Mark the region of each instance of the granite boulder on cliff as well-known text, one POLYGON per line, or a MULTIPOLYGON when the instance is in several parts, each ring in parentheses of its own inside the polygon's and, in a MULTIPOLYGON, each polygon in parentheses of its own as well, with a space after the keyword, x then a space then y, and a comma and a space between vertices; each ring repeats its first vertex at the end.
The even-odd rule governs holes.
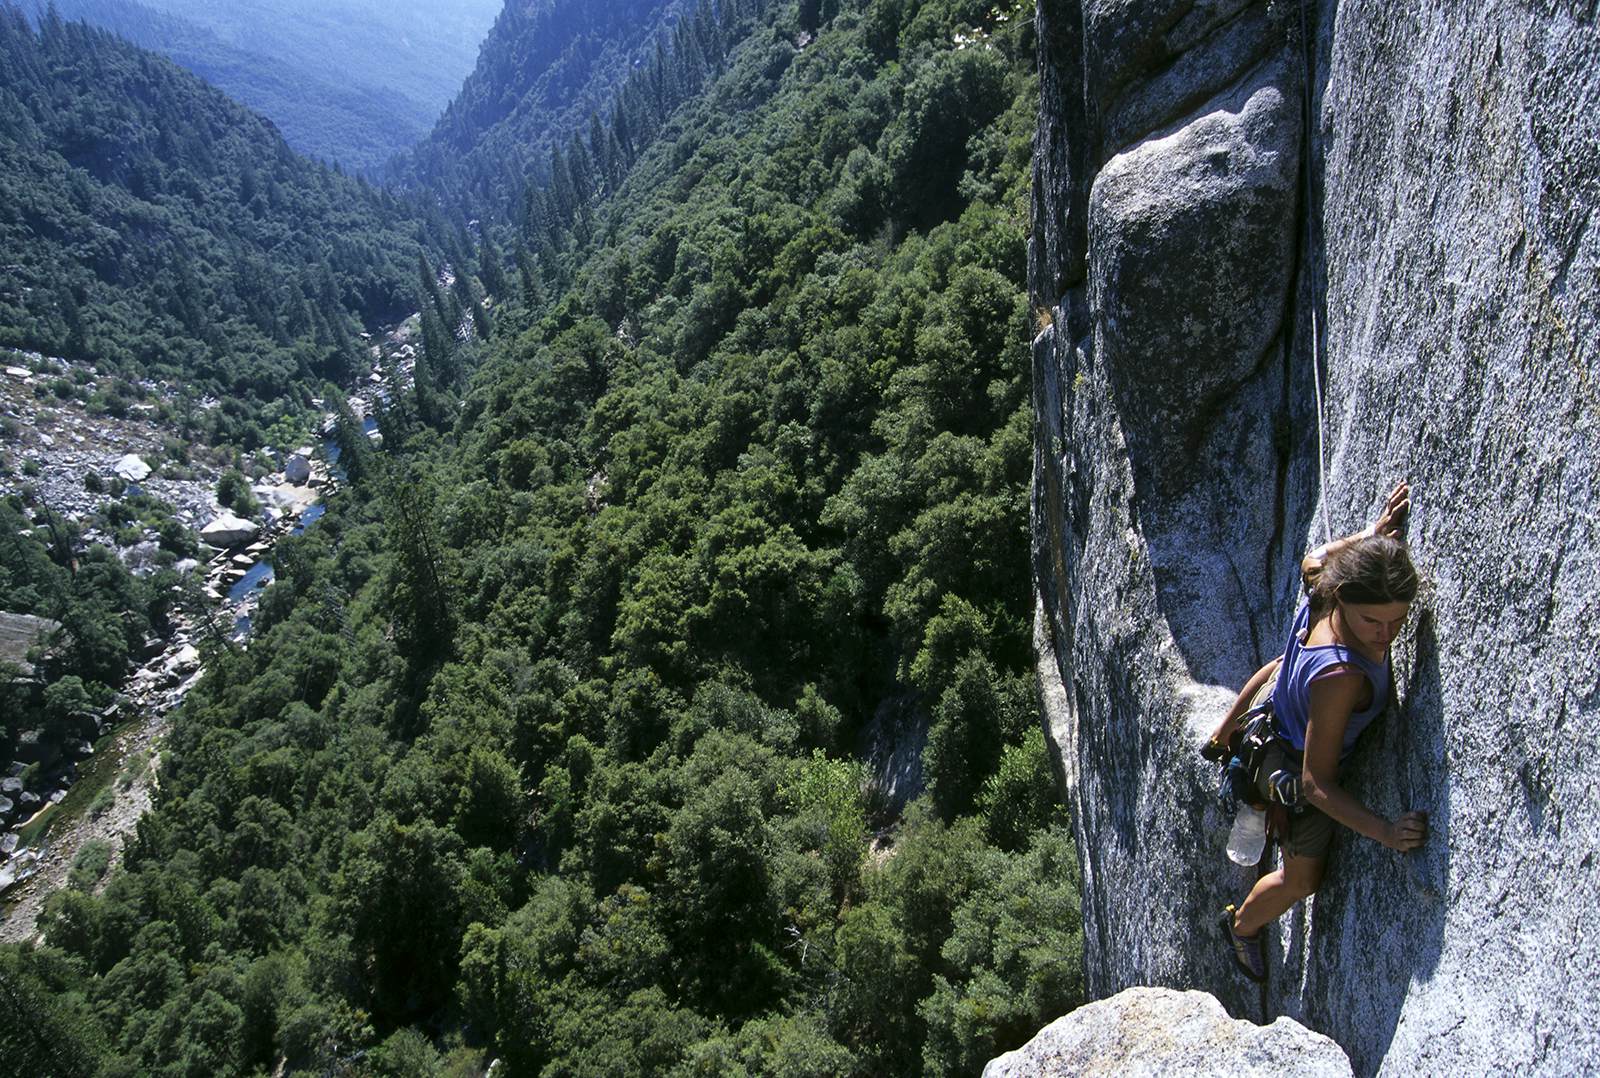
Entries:
POLYGON ((1600 813, 1594 790, 1600 697, 1600 506, 1600 27, 1589 6, 1236 0, 1040 0, 1041 97, 1030 287, 1053 323, 1034 343, 1036 444, 1033 516, 1039 667, 1049 731, 1072 805, 1083 867, 1086 976, 1092 996, 1150 983, 1213 991, 1234 1014, 1266 1021, 1285 1014, 1335 1038, 1360 1074, 1461 1070, 1572 1072, 1599 1056, 1600 945, 1591 931, 1600 813), (1280 651, 1297 598, 1296 562, 1307 547, 1367 523, 1397 478, 1413 484, 1412 545, 1427 585, 1393 654, 1396 700, 1346 765, 1345 784, 1379 814, 1428 809, 1434 831, 1423 850, 1402 856, 1342 830, 1321 892, 1271 928, 1266 993, 1240 978, 1209 929, 1220 906, 1241 896, 1254 878, 1227 865, 1211 773, 1194 750, 1251 670, 1280 651))

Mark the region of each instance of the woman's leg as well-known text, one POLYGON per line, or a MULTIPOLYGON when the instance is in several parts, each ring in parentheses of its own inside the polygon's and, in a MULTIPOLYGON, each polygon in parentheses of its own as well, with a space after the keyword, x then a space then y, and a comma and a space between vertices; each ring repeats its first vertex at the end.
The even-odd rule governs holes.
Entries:
POLYGON ((1262 666, 1246 683, 1237 696, 1235 702, 1213 731, 1209 739, 1212 744, 1225 745, 1233 733, 1239 719, 1252 707, 1260 703, 1270 691, 1282 657, 1278 656, 1262 666))
POLYGON ((1325 862, 1324 857, 1296 856, 1285 851, 1280 869, 1261 878, 1237 911, 1234 922, 1235 933, 1243 937, 1254 936, 1264 925, 1280 916, 1297 902, 1315 892, 1321 881, 1325 862))

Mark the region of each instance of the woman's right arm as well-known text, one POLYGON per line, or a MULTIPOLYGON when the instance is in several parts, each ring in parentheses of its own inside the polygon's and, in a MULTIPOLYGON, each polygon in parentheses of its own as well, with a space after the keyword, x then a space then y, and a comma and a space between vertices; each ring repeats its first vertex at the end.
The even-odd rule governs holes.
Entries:
POLYGON ((1421 846, 1426 837, 1426 816, 1416 811, 1404 813, 1392 822, 1373 812, 1338 784, 1338 772, 1347 722, 1365 689, 1366 676, 1355 669, 1348 672, 1318 678, 1309 684, 1310 712, 1303 756, 1302 790, 1309 803, 1349 828, 1392 849, 1403 851, 1421 846))
POLYGON ((1322 567, 1328 559, 1355 543, 1373 535, 1390 535, 1398 538, 1403 535, 1409 510, 1410 485, 1402 479, 1390 494, 1377 519, 1368 528, 1333 541, 1308 552, 1301 562, 1302 579, 1307 591, 1313 590, 1322 567))

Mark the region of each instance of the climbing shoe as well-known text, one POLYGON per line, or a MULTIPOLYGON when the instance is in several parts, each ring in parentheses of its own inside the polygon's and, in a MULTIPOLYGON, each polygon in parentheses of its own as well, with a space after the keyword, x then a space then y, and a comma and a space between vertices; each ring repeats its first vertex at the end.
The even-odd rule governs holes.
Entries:
POLYGON ((1234 929, 1235 906, 1229 904, 1221 914, 1219 925, 1230 946, 1234 961, 1252 981, 1261 982, 1265 980, 1266 970, 1260 932, 1253 936, 1244 937, 1237 934, 1234 929))

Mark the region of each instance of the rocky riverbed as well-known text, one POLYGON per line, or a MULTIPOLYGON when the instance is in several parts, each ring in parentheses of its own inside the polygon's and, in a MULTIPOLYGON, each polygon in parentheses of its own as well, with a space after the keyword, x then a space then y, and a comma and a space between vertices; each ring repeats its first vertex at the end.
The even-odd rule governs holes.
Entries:
MULTIPOLYGON (((33 513, 49 510, 77 526, 79 546, 98 543, 115 550, 134 573, 145 574, 174 559, 162 553, 158 530, 106 532, 105 510, 109 502, 137 491, 170 505, 172 518, 201 537, 200 558, 177 560, 173 569, 200 575, 202 593, 213 604, 203 614, 175 615, 168 638, 151 641, 115 704, 94 715, 82 715, 76 735, 58 744, 26 734, 28 760, 0 761, 8 802, 0 819, 0 942, 32 939, 45 897, 63 885, 79 850, 91 840, 107 843, 115 866, 125 840, 151 802, 157 783, 160 744, 170 713, 202 675, 202 640, 244 642, 262 590, 271 582, 270 551, 276 540, 309 526, 338 480, 322 453, 310 446, 283 453, 258 452, 240 463, 255 477, 250 489, 262 510, 248 521, 232 517, 217 501, 218 479, 234 462, 231 452, 190 445, 175 433, 185 414, 221 407, 214 398, 185 403, 178 388, 163 382, 129 383, 103 378, 93 365, 0 348, 0 496, 20 494, 33 513), (101 792, 90 807, 68 800, 82 771, 95 771, 101 792), (44 830, 34 826, 52 811, 64 817, 44 830), (32 847, 21 839, 31 829, 32 847)), ((371 348, 372 369, 349 387, 348 404, 374 442, 381 443, 372 414, 412 380, 420 321, 414 316, 382 333, 371 348)))
MULTIPOLYGON (((205 593, 218 604, 201 625, 184 615, 175 615, 172 635, 129 678, 117 702, 98 714, 81 716, 80 735, 58 745, 36 738, 27 739, 28 760, 14 760, 5 766, 5 784, 20 812, 10 830, 0 831, 0 893, 9 905, 0 924, 0 941, 15 942, 32 937, 44 898, 63 884, 79 850, 89 841, 105 841, 116 864, 125 840, 151 802, 159 760, 157 746, 167 727, 169 714, 202 675, 201 638, 230 635, 253 614, 261 587, 241 591, 236 585, 269 557, 273 542, 300 527, 298 520, 333 484, 319 460, 308 473, 304 484, 274 483, 286 508, 300 511, 279 513, 249 546, 216 552, 206 569, 205 593), (53 827, 30 848, 21 837, 43 812, 60 811, 89 757, 108 748, 116 755, 108 765, 119 777, 105 787, 111 800, 98 811, 77 812, 60 827, 53 827), (35 765, 32 790, 23 785, 30 764, 35 765), (120 724, 126 733, 109 736, 120 724)), ((262 573, 258 581, 263 587, 272 577, 262 573)))
MULTIPOLYGON (((224 462, 185 445, 163 421, 162 403, 175 399, 176 387, 158 381, 135 386, 147 394, 146 400, 118 406, 121 417, 90 404, 103 381, 92 366, 32 353, 0 353, 0 451, 12 473, 0 481, 0 491, 8 492, 31 488, 33 500, 72 521, 88 521, 111 497, 113 477, 171 505, 175 519, 197 531, 221 512, 214 493, 224 462), (145 464, 142 475, 135 462, 145 464)), ((114 537, 91 529, 84 534, 85 541, 114 544, 114 537)), ((215 401, 201 401, 199 408, 216 407, 215 401)))
MULTIPOLYGON (((155 529, 110 535, 100 527, 107 504, 135 489, 170 504, 172 518, 202 536, 201 557, 179 560, 172 567, 201 577, 201 592, 216 605, 201 613, 174 614, 168 636, 152 641, 113 706, 81 716, 67 737, 44 737, 41 731, 20 731, 14 760, 0 762, 0 890, 10 907, 0 926, 3 941, 31 937, 43 898, 62 884, 80 847, 91 840, 104 841, 118 858, 123 841, 150 802, 156 775, 157 745, 171 712, 201 675, 201 641, 245 634, 262 587, 270 582, 270 549, 278 539, 305 526, 335 482, 320 454, 308 447, 281 457, 279 470, 259 475, 251 490, 262 507, 259 517, 243 521, 223 512, 215 493, 222 455, 211 457, 176 440, 162 424, 168 418, 157 406, 131 406, 119 417, 85 404, 97 383, 91 369, 34 354, 7 353, 0 379, 1 450, 9 467, 0 479, 0 494, 21 494, 33 512, 48 509, 78 526, 80 547, 98 542, 116 551, 134 573, 150 573, 164 561, 155 529), (86 771, 96 771, 99 793, 92 807, 69 802, 69 794, 86 771), (52 813, 65 818, 43 830, 36 826, 52 813), (112 760, 96 759, 96 752, 115 754, 112 760)), ((11 615, 15 631, 47 634, 53 623, 11 615)), ((142 387, 154 399, 169 397, 164 386, 142 387)))
MULTIPOLYGON (((112 799, 103 811, 89 811, 36 848, 23 848, 0 864, 0 891, 6 891, 4 912, 0 920, 0 942, 19 943, 34 938, 46 897, 63 886, 79 851, 89 842, 103 841, 111 851, 111 867, 119 863, 126 838, 132 834, 138 820, 150 806, 157 783, 158 757, 155 746, 167 729, 167 710, 154 710, 111 749, 117 776, 110 787, 112 799)), ((199 675, 191 673, 183 688, 199 675)))

